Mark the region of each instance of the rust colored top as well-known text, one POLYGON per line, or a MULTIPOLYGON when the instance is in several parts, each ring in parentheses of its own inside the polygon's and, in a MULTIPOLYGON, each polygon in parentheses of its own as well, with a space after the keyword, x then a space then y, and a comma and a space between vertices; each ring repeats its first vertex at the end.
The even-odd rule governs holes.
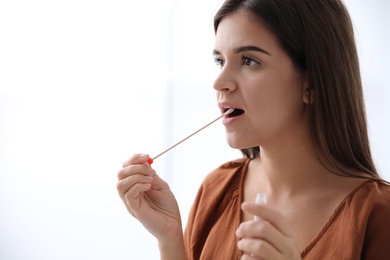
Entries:
MULTIPOLYGON (((379 181, 367 180, 353 191, 341 202, 327 222, 301 253, 303 259, 307 260, 330 259, 390 259, 390 186, 379 181)), ((191 210, 184 236, 188 259, 223 260, 240 259, 241 253, 237 248, 237 240, 235 232, 241 222, 241 211, 240 206, 243 200, 243 185, 245 175, 250 159, 240 159, 226 163, 210 173, 203 182, 199 190, 191 210)))

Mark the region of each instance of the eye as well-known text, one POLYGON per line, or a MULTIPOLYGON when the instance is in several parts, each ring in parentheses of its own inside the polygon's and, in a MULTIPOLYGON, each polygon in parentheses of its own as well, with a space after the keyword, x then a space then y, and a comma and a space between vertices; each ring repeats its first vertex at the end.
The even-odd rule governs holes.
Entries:
POLYGON ((214 57, 214 63, 220 68, 222 68, 224 64, 224 60, 223 59, 218 57, 214 57))
POLYGON ((252 66, 259 64, 261 63, 253 59, 246 56, 243 56, 242 59, 242 64, 249 67, 252 66))

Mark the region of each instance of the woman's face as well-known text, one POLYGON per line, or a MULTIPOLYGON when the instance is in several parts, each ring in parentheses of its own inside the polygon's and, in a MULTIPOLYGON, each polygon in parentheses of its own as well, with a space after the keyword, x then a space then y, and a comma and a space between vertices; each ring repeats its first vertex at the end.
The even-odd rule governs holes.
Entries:
POLYGON ((223 122, 226 128, 227 138, 229 145, 234 148, 246 148, 258 146, 264 146, 286 142, 307 130, 308 122, 305 95, 307 82, 305 74, 296 69, 291 60, 279 45, 275 36, 260 22, 251 13, 240 10, 223 18, 219 25, 216 35, 214 58, 221 71, 214 84, 214 88, 217 92, 217 101, 223 112, 232 107, 242 110, 242 114, 237 113, 228 118, 224 118, 223 122))

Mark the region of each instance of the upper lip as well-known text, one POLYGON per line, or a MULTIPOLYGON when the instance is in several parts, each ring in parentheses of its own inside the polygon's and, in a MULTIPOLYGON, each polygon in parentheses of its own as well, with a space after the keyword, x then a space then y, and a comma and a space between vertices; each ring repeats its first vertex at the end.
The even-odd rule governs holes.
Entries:
POLYGON ((218 106, 220 109, 222 114, 226 112, 226 111, 231 108, 238 109, 242 109, 233 104, 229 102, 220 102, 219 101, 218 106))

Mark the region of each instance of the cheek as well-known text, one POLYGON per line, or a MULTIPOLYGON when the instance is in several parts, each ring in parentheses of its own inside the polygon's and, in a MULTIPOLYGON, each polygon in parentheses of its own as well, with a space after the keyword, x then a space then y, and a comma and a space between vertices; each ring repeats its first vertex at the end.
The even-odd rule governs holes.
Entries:
POLYGON ((292 109, 302 104, 303 103, 302 94, 303 84, 301 79, 299 75, 294 71, 290 68, 285 68, 280 70, 274 70, 267 75, 267 77, 263 77, 262 85, 259 86, 253 94, 254 95, 262 96, 262 101, 268 103, 276 107, 289 107, 292 109))
POLYGON ((301 96, 301 88, 296 84, 291 84, 295 81, 289 80, 284 80, 275 78, 267 81, 258 86, 247 91, 246 96, 247 103, 251 118, 260 124, 266 124, 270 123, 281 124, 286 123, 291 124, 295 120, 300 117, 301 112, 303 112, 304 103, 301 96))

